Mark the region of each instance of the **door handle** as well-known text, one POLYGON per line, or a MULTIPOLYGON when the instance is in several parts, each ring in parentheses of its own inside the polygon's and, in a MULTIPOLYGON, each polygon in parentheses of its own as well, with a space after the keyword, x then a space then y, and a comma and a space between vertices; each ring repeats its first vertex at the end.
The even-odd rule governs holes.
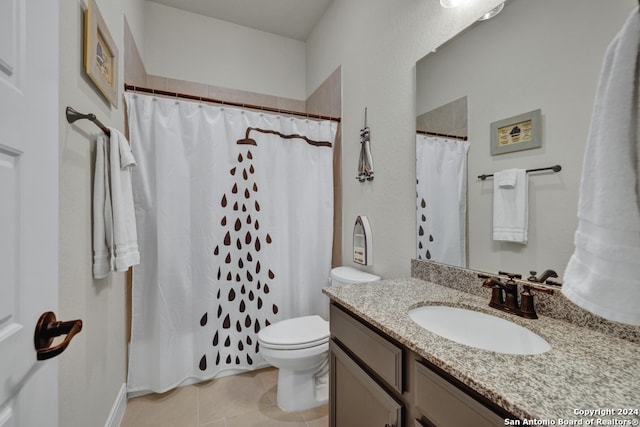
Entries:
POLYGON ((37 352, 37 360, 44 360, 52 358, 63 352, 67 347, 74 336, 82 330, 82 320, 75 320, 63 322, 57 321, 55 314, 52 312, 45 312, 40 317, 35 328, 34 339, 34 345, 37 352), (50 347, 56 336, 66 335, 65 339, 59 344, 53 347, 50 347))

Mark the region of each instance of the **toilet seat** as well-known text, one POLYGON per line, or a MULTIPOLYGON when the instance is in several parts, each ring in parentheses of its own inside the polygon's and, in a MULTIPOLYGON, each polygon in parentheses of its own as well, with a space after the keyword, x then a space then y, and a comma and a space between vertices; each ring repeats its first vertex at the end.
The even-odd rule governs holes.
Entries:
POLYGON ((317 315, 307 316, 289 319, 277 322, 261 330, 258 335, 258 341, 262 347, 274 349, 303 349, 321 345, 328 342, 330 333, 329 328, 329 323, 317 315))

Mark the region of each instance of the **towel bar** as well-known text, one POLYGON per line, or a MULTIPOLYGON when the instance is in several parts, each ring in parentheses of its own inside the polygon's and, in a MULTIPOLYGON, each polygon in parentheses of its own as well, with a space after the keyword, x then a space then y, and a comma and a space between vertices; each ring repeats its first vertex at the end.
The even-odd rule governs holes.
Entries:
POLYGON ((91 113, 89 114, 84 114, 80 113, 71 107, 67 106, 66 111, 66 116, 68 123, 73 123, 78 120, 82 119, 86 119, 91 121, 95 124, 108 136, 110 136, 110 130, 103 124, 99 121, 95 115, 91 113))
MULTIPOLYGON (((543 168, 529 169, 526 170, 527 173, 540 171, 551 170, 554 172, 558 172, 562 169, 560 165, 556 165, 552 166, 543 168)), ((477 176, 479 179, 484 181, 486 178, 493 177, 493 174, 485 174, 477 176)))

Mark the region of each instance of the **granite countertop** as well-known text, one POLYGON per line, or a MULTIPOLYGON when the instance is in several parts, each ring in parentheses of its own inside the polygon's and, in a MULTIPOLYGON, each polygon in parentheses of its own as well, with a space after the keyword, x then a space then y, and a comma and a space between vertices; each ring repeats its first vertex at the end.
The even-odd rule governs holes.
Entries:
POLYGON ((636 343, 564 321, 544 316, 534 320, 525 319, 490 308, 484 298, 415 278, 407 278, 328 288, 323 290, 331 299, 387 334, 522 420, 554 420, 576 420, 590 417, 579 411, 614 410, 613 414, 603 412, 594 414, 593 418, 603 420, 633 420, 623 424, 592 424, 597 425, 637 425, 638 414, 626 415, 618 414, 618 410, 631 409, 640 410, 640 346, 636 343), (553 349, 545 353, 536 355, 517 355, 501 354, 460 344, 427 331, 413 322, 406 313, 412 308, 433 303, 469 308, 504 318, 528 328, 548 341, 553 349))

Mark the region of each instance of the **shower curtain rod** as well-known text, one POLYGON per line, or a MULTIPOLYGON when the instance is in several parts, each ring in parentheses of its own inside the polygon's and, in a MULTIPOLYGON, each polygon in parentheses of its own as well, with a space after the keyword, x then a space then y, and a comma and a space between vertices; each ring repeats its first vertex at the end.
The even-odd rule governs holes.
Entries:
POLYGON ((465 136, 461 136, 453 135, 438 133, 419 130, 416 130, 417 135, 418 134, 432 136, 438 136, 450 139, 453 139, 467 141, 469 137, 465 136))
POLYGON ((231 102, 218 99, 187 94, 143 87, 125 84, 125 91, 141 92, 153 94, 204 102, 209 102, 218 104, 251 109, 276 113, 303 117, 315 119, 332 121, 336 122, 340 122, 342 118, 307 113, 281 109, 270 107, 249 104, 245 103, 231 102))

